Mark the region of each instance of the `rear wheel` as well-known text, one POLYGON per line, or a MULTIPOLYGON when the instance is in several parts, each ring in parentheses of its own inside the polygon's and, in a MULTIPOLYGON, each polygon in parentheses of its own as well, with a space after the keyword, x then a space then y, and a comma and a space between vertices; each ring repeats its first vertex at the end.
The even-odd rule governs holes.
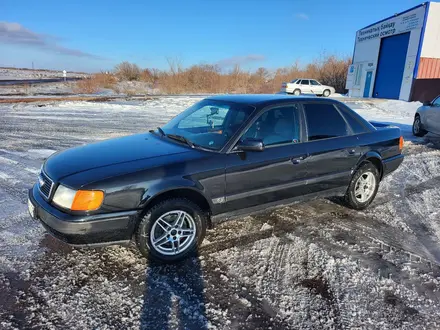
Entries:
POLYGON ((370 162, 364 162, 358 169, 353 176, 351 180, 345 196, 345 200, 349 207, 358 210, 362 210, 369 206, 374 199, 377 193, 379 186, 380 179, 380 175, 378 169, 370 162))
POLYGON ((301 90, 299 89, 295 89, 293 93, 293 94, 297 96, 301 95, 301 90))
POLYGON ((197 248, 203 241, 206 231, 206 216, 199 206, 189 200, 182 198, 172 198, 164 201, 156 205, 149 210, 142 219, 136 232, 136 242, 139 249, 144 256, 153 260, 167 263, 179 261, 196 254, 197 248))
POLYGON ((323 91, 323 96, 325 97, 329 97, 331 93, 330 90, 327 89, 323 91))
POLYGON ((418 115, 416 115, 412 127, 413 135, 420 137, 422 137, 428 133, 427 131, 423 129, 420 116, 418 115))

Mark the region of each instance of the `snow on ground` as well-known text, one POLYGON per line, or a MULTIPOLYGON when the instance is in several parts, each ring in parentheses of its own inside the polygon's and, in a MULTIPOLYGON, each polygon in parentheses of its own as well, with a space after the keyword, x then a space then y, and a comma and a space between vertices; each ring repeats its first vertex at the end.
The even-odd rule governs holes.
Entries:
MULTIPOLYGON (((0 68, 0 80, 20 80, 37 79, 58 78, 62 78, 63 74, 62 70, 58 71, 34 70, 29 69, 23 70, 24 69, 6 68, 0 68)), ((67 72, 67 77, 81 77, 88 76, 85 74, 77 73, 73 72, 67 72)))
POLYGON ((55 82, 51 83, 43 83, 20 85, 0 85, 0 95, 5 96, 14 95, 18 96, 35 95, 41 95, 54 94, 52 95, 61 94, 59 95, 73 94, 74 82, 55 82))
MULTIPOLYGON (((428 136, 424 139, 407 139, 405 146, 405 161, 396 172, 384 179, 376 199, 369 209, 361 213, 341 206, 339 199, 322 199, 280 208, 222 223, 209 231, 198 257, 177 265, 160 266, 143 259, 134 247, 110 247, 98 249, 73 249, 51 238, 27 213, 27 189, 34 183, 41 164, 51 153, 70 147, 111 137, 143 132, 161 125, 201 98, 173 97, 143 101, 85 102, 52 102, 33 104, 0 104, 0 329, 38 328, 101 329, 161 329, 168 328, 209 329, 434 329, 440 328, 440 206, 440 153, 437 142, 428 136)), ((410 125, 418 103, 393 102, 347 102, 369 120, 389 122, 405 127, 410 125)))

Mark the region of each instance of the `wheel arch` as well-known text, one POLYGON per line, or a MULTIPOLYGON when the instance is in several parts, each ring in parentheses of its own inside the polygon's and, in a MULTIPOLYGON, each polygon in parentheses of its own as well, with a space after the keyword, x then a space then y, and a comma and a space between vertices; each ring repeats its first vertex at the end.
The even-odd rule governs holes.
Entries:
POLYGON ((211 221, 210 217, 212 209, 212 201, 208 198, 198 189, 194 187, 188 186, 174 186, 172 187, 168 187, 164 189, 156 191, 154 194, 150 194, 145 201, 142 206, 141 218, 149 209, 165 200, 175 198, 183 198, 187 199, 196 204, 207 214, 208 223, 208 227, 211 227, 211 221))
POLYGON ((367 161, 371 163, 378 169, 380 176, 380 180, 382 180, 383 176, 383 167, 382 158, 378 152, 373 151, 369 151, 360 158, 356 166, 356 171, 361 165, 361 164, 367 161))

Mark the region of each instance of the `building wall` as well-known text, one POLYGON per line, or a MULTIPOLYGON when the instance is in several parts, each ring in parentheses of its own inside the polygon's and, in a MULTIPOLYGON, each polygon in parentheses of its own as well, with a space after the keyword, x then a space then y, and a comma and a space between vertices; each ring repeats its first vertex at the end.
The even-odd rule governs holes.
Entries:
MULTIPOLYGON (((440 78, 440 58, 433 58, 421 57, 419 63, 417 77, 417 79, 433 79, 440 78)), ((439 24, 440 26, 440 21, 439 24)))
POLYGON ((430 58, 440 58, 440 3, 432 2, 429 5, 429 9, 426 22, 424 35, 424 39, 421 51, 421 57, 430 58))
POLYGON ((405 100, 409 100, 410 96, 414 72, 422 29, 424 22, 425 12, 426 6, 420 6, 408 12, 395 16, 358 31, 356 35, 355 47, 353 59, 353 66, 349 71, 346 88, 349 89, 349 95, 353 97, 363 97, 366 77, 368 71, 372 71, 372 77, 369 97, 371 97, 374 89, 374 83, 376 76, 376 70, 378 61, 381 42, 381 38, 387 37, 407 32, 411 32, 410 37, 399 99, 405 100))
MULTIPOLYGON (((417 73, 416 76, 417 79, 436 79, 440 78, 440 3, 430 2, 429 9, 425 26, 424 38, 422 45, 417 73)), ((426 82, 422 82, 417 85, 420 86, 425 86, 426 82)), ((416 93, 417 95, 413 95, 413 99, 421 93, 416 93)), ((438 81, 434 83, 438 88, 438 81)))

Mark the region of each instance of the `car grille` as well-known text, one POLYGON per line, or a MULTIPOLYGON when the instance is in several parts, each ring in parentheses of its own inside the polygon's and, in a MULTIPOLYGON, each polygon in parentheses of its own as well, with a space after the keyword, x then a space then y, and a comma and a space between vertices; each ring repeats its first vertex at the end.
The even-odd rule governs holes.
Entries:
POLYGON ((53 184, 52 180, 43 172, 40 173, 39 184, 39 188, 44 197, 45 197, 48 199, 50 196, 53 184))

